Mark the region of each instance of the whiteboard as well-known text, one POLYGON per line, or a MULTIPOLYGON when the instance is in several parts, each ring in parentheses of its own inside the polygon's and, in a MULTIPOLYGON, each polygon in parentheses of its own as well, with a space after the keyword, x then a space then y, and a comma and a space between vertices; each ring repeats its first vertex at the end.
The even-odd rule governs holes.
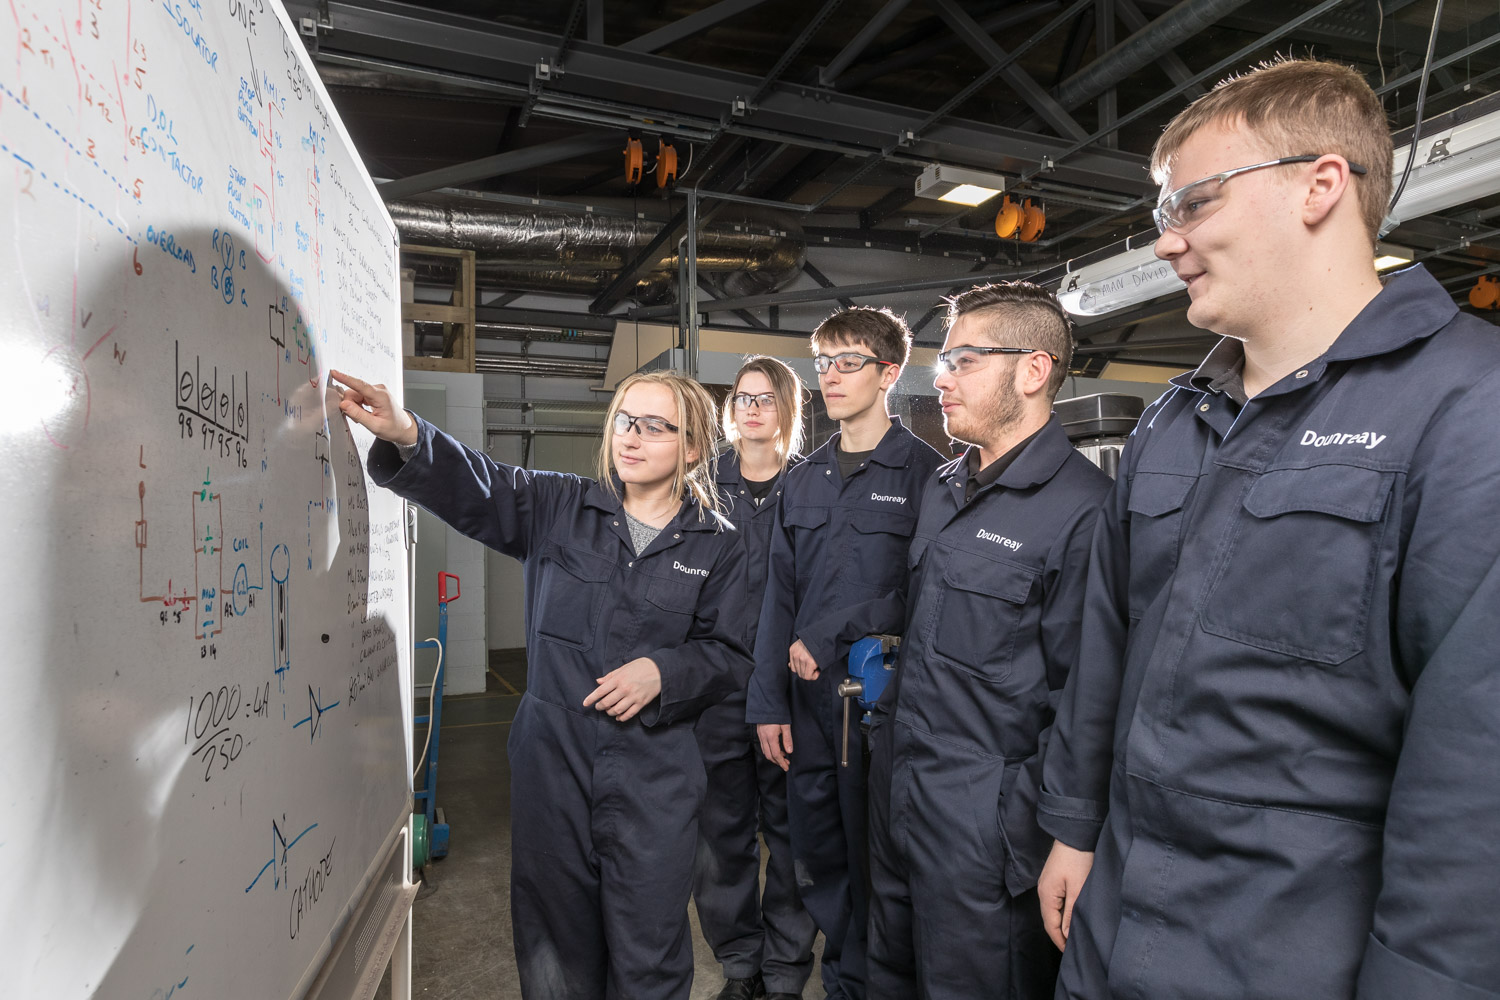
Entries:
POLYGON ((334 366, 400 387, 396 233, 282 8, 268 0, 12 0, 0 15, 0 375, 8 405, 0 433, 0 482, 8 520, 0 536, 0 632, 8 642, 0 735, 8 813, 0 839, 0 938, 8 943, 5 995, 56 998, 272 998, 301 996, 410 809, 410 655, 403 511, 391 494, 367 489, 361 462, 370 438, 339 418, 323 373, 334 366))

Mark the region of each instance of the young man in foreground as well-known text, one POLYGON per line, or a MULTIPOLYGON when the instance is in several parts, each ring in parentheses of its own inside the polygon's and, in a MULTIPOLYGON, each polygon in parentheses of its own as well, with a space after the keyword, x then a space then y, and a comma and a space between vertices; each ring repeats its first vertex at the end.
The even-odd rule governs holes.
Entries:
POLYGON ((1040 883, 1043 907, 1064 951, 1059 997, 1468 999, 1500 992, 1500 677, 1493 642, 1500 629, 1500 533, 1488 529, 1500 511, 1500 455, 1492 431, 1500 377, 1500 339, 1491 325, 1459 314, 1449 294, 1419 265, 1379 282, 1372 247, 1390 195, 1392 151, 1384 110, 1362 77, 1344 67, 1301 60, 1267 67, 1220 85, 1170 124, 1152 157, 1161 186, 1157 251, 1189 285, 1189 320, 1226 338, 1141 418, 1096 532, 1080 649, 1046 757, 1040 821, 1058 840, 1040 883))

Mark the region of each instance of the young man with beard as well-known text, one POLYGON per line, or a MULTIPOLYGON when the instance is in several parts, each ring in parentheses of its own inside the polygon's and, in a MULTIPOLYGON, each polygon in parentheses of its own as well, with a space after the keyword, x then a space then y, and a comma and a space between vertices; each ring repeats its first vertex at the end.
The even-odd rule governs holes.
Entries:
POLYGON ((837 1000, 864 1000, 867 862, 865 773, 861 753, 851 753, 848 766, 841 766, 840 700, 836 688, 848 671, 833 658, 815 659, 800 640, 805 631, 826 629, 843 619, 846 609, 904 585, 907 571, 906 552, 916 522, 923 485, 943 460, 887 411, 887 398, 909 356, 911 333, 890 310, 858 306, 833 313, 811 337, 820 388, 829 417, 840 422, 840 431, 785 475, 777 528, 773 529, 764 600, 755 644, 756 664, 748 692, 746 720, 756 724, 764 756, 787 770, 791 846, 803 905, 825 937, 821 972, 828 996, 837 1000))
POLYGON ((872 892, 869 950, 869 996, 883 1000, 919 997, 1044 999, 1052 995, 1059 955, 1044 933, 1035 885, 1052 840, 1036 825, 1036 800, 1054 708, 1076 654, 1092 528, 1111 480, 1072 448, 1052 407, 1072 354, 1071 322, 1051 294, 1037 285, 1017 282, 976 287, 950 300, 949 328, 936 379, 948 434, 971 447, 928 482, 910 551, 910 588, 854 610, 836 635, 803 635, 816 655, 872 632, 903 631, 890 715, 874 742, 870 801, 872 892))
POLYGON ((1384 108, 1360 73, 1334 64, 1290 60, 1221 84, 1178 116, 1159 140, 1152 163, 1161 186, 1156 251, 1188 283, 1188 320, 1225 338, 1142 417, 1096 531, 1078 663, 1064 696, 1046 763, 1040 820, 1058 839, 1040 887, 1053 931, 1066 942, 1058 995, 1067 998, 1451 1000, 1500 996, 1500 672, 1494 650, 1500 615, 1500 452, 1494 440, 1500 345, 1494 326, 1460 314, 1449 293, 1420 265, 1380 281, 1372 264, 1373 245, 1392 191, 1392 147, 1384 108))

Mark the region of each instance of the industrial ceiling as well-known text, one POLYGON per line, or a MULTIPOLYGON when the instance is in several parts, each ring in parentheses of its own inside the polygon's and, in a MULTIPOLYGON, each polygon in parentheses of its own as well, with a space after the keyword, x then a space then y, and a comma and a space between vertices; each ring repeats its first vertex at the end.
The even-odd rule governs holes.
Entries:
MULTIPOLYGON (((782 309, 889 303, 893 295, 917 293, 924 304, 986 276, 1055 276, 1061 264, 1110 255, 1125 238, 1147 234, 1156 192, 1146 172, 1147 154, 1165 122, 1220 78, 1278 54, 1313 55, 1357 66, 1385 100, 1394 132, 1411 127, 1435 0, 1327 0, 1318 4, 1260 0, 1098 0, 1003 2, 960 0, 512 0, 505 3, 294 0, 287 5, 362 156, 402 226, 504 227, 505 257, 479 275, 488 317, 608 332, 621 318, 671 323, 678 314, 677 244, 688 226, 687 190, 696 190, 699 254, 696 305, 714 324, 793 329, 782 309), (1032 243, 995 235, 996 199, 972 210, 914 196, 914 179, 932 162, 1005 174, 1008 195, 1043 207, 1046 229, 1032 243), (678 159, 676 184, 660 190, 651 169, 665 140, 678 159), (621 151, 632 136, 644 146, 643 180, 628 186, 621 151), (838 280, 857 251, 863 281, 838 280)), ((1500 6, 1450 1, 1439 26, 1423 120, 1488 97, 1500 81, 1500 6)), ((1500 271, 1499 197, 1403 223, 1387 240, 1412 248, 1464 305, 1477 275, 1500 271)), ((1211 338, 1184 326, 1181 295, 1081 326, 1080 369, 1095 374, 1112 358, 1191 366, 1211 338)), ((906 311, 922 343, 942 339, 938 308, 906 311)))

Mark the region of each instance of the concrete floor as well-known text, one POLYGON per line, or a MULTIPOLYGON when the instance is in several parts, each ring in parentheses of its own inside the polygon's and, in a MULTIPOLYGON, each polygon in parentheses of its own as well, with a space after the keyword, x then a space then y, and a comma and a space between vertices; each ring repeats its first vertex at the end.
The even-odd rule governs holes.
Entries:
MULTIPOLYGON (((508 787, 509 774, 505 743, 525 682, 524 656, 519 652, 492 652, 487 690, 484 694, 448 697, 443 703, 437 800, 451 828, 449 855, 428 866, 414 909, 413 996, 425 1000, 516 1000, 520 997, 509 912, 510 844, 508 787)), ((695 949, 695 978, 691 1000, 713 1000, 723 983, 721 970, 699 932, 694 909, 689 906, 695 949)), ((816 964, 803 997, 824 996, 816 964)), ((389 971, 376 1000, 389 1000, 389 971)), ((821 953, 821 935, 814 952, 821 953)))

